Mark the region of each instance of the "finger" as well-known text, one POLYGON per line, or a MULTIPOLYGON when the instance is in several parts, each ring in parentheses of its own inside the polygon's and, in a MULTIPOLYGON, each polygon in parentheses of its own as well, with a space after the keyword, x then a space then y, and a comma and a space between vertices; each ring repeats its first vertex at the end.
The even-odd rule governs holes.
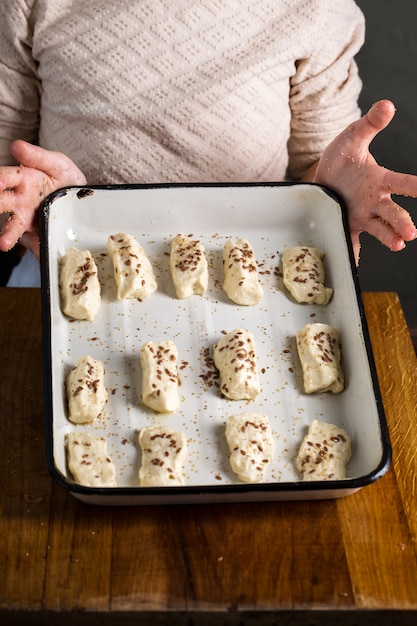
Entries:
MULTIPOLYGON (((381 100, 370 108, 366 115, 351 124, 335 138, 329 147, 337 150, 337 157, 345 156, 345 165, 354 166, 355 168, 363 162, 369 165, 369 145, 379 132, 381 132, 391 121, 395 113, 395 108, 392 102, 388 100, 381 100)), ((320 178, 324 173, 319 164, 317 182, 321 182, 320 178)), ((327 163, 327 171, 330 171, 330 163, 327 163)), ((323 182, 327 180, 326 174, 324 175, 323 182)), ((334 159, 334 155, 330 158, 334 159)))
POLYGON ((381 100, 373 105, 366 114, 354 124, 355 131, 369 144, 374 139, 376 135, 388 126, 395 114, 395 106, 390 100, 381 100))
POLYGON ((7 251, 14 247, 14 246, 19 240, 22 236, 26 229, 24 224, 16 214, 10 214, 9 218, 5 222, 2 227, 0 235, 0 251, 7 251))
POLYGON ((360 256, 361 243, 360 245, 360 233, 351 233, 351 237, 352 245, 354 256, 356 266, 360 265, 359 264, 360 256))
POLYGON ((395 114, 396 110, 395 105, 389 100, 381 100, 375 103, 364 117, 367 124, 371 126, 378 132, 386 128, 393 118, 395 114))
POLYGON ((34 145, 22 140, 16 140, 11 144, 10 151, 13 157, 23 165, 29 167, 42 171, 52 178, 60 181, 60 184, 86 184, 86 179, 82 173, 68 157, 61 153, 43 149, 39 146, 34 145))
POLYGON ((417 197, 417 176, 388 170, 387 169, 384 178, 384 183, 387 193, 397 195, 412 197, 417 197))
POLYGON ((403 208, 391 200, 387 201, 382 200, 377 205, 375 211, 376 214, 382 222, 390 226, 393 231, 406 241, 413 241, 417 236, 417 231, 409 213, 403 208))
POLYGON ((35 256, 39 262, 40 256, 40 245, 39 236, 37 233, 29 232, 25 232, 20 239, 20 243, 26 248, 30 250, 35 256))
POLYGON ((10 151, 13 157, 22 164, 27 167, 30 167, 42 171, 55 178, 60 171, 60 166, 57 162, 57 157, 58 153, 46 150, 38 146, 34 145, 22 140, 15 140, 10 147, 10 151))
POLYGON ((12 189, 16 187, 21 183, 22 179, 22 167, 10 166, 5 166, 0 168, 0 192, 12 189))
MULTIPOLYGON (((10 190, 5 190, 0 192, 0 215, 5 216, 3 214, 12 213, 15 205, 15 199, 14 192, 10 190)), ((5 221, 4 216, 0 222, 2 223, 5 221)))
POLYGON ((403 237, 394 230, 391 225, 378 218, 374 218, 368 222, 366 229, 364 231, 378 239, 378 240, 392 251, 396 252, 402 250, 406 245, 403 237))
POLYGON ((361 149, 364 154, 366 153, 372 140, 383 130, 388 126, 395 114, 395 105, 389 100, 381 100, 373 105, 365 115, 351 125, 346 130, 344 134, 345 139, 355 142, 355 146, 356 150, 361 149))

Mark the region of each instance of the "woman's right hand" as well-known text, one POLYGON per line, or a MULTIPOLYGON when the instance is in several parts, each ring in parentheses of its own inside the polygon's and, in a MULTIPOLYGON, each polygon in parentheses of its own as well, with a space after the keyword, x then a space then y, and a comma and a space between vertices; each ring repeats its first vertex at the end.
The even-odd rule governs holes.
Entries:
POLYGON ((86 184, 85 176, 73 162, 62 153, 50 151, 21 140, 16 140, 11 144, 10 151, 15 160, 21 164, 17 166, 0 166, 0 214, 7 216, 0 231, 0 251, 9 251, 18 241, 29 249, 39 258, 39 235, 38 210, 45 197, 57 189, 67 186, 86 184))

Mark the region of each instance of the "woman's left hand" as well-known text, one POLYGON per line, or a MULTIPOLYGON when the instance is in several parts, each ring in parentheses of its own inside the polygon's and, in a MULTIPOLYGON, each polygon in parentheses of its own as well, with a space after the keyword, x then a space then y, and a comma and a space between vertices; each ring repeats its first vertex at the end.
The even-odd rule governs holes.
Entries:
POLYGON ((374 236, 393 251, 398 251, 404 248, 407 241, 411 241, 417 237, 417 230, 408 212, 393 201, 391 194, 397 195, 417 197, 417 176, 394 172, 379 165, 369 151, 369 146, 374 137, 389 124, 395 113, 393 102, 382 100, 371 107, 367 114, 346 129, 327 147, 318 163, 313 182, 329 187, 339 194, 347 206, 349 224, 356 263, 359 263, 360 245, 360 233, 366 232, 374 236))

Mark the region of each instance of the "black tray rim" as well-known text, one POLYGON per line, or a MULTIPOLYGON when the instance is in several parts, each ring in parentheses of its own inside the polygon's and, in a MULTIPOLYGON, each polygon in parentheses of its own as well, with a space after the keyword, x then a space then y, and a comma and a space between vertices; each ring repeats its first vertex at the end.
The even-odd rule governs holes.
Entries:
POLYGON ((313 499, 308 495, 317 492, 324 494, 322 498, 331 497, 331 492, 349 494, 375 482, 385 475, 392 463, 392 450, 387 422, 380 390, 359 281, 350 235, 346 207, 342 198, 332 189, 315 183, 292 182, 172 183, 147 183, 69 186, 58 189, 45 198, 40 214, 40 248, 42 327, 42 361, 44 381, 44 389, 46 462, 49 473, 61 487, 86 500, 100 498, 114 500, 136 498, 140 504, 141 495, 147 503, 160 500, 162 504, 198 499, 204 502, 207 496, 212 503, 216 495, 223 496, 230 495, 233 502, 252 498, 261 501, 263 496, 270 501, 272 494, 277 494, 276 500, 282 500, 282 494, 292 494, 291 499, 313 499), (53 446, 53 432, 52 387, 49 383, 52 379, 51 331, 49 257, 49 218, 52 204, 74 190, 80 200, 93 194, 95 190, 127 191, 131 190, 205 188, 286 187, 290 186, 317 187, 332 198, 340 208, 357 303, 379 421, 382 452, 378 465, 370 472, 360 477, 329 481, 308 481, 253 483, 237 483, 230 485, 201 485, 166 487, 90 487, 84 486, 63 475, 55 465, 53 446))

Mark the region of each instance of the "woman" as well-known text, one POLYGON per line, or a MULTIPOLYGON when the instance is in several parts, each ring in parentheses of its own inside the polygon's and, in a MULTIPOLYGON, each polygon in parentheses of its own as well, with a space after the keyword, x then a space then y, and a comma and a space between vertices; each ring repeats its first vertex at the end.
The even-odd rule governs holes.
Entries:
POLYGON ((39 256, 37 210, 44 197, 61 186, 104 183, 212 182, 310 180, 334 189, 346 202, 355 257, 359 262, 360 232, 370 232, 395 252, 417 236, 416 229, 408 213, 392 201, 391 193, 417 196, 417 177, 391 172, 379 166, 369 152, 370 141, 393 119, 394 107, 390 101, 379 102, 361 119, 357 101, 361 86, 354 58, 364 39, 363 17, 353 0, 227 0, 223 2, 179 0, 174 1, 72 0, 3 0, 0 9, 0 151, 0 212, 9 216, 0 235, 0 250, 8 250, 19 241, 39 256))

